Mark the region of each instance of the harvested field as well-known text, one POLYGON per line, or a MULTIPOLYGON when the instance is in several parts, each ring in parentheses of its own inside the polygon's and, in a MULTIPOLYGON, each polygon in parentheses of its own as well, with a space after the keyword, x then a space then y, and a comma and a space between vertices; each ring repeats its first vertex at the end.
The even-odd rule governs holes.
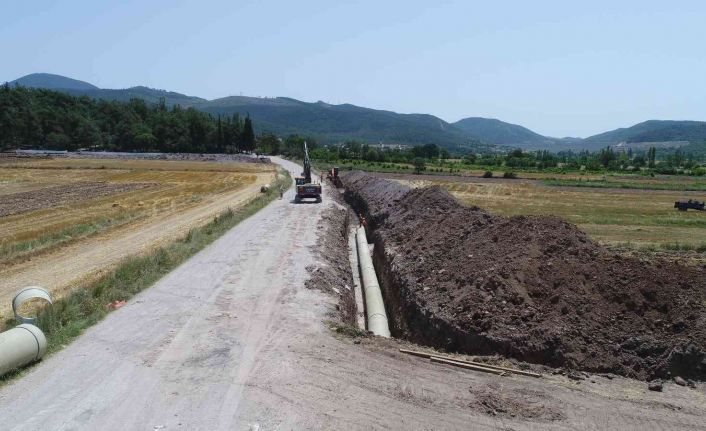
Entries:
POLYGON ((99 183, 83 182, 70 185, 65 185, 45 188, 35 191, 31 191, 2 195, 0 199, 0 217, 48 208, 69 203, 77 202, 143 188, 152 186, 148 183, 99 183))
MULTIPOLYGON (((530 180, 519 180, 448 177, 444 179, 419 175, 395 176, 383 175, 414 187, 438 185, 448 191, 461 202, 470 206, 479 206, 495 214, 508 216, 527 215, 554 215, 577 225, 593 239, 603 243, 627 245, 636 248, 663 248, 678 244, 686 248, 706 247, 706 214, 694 211, 686 212, 676 211, 673 207, 674 201, 690 198, 702 200, 706 196, 701 192, 686 192, 645 189, 603 189, 580 187, 552 187, 530 180)), ((643 185, 647 188, 655 180, 644 178, 643 185)))
POLYGON ((374 257, 383 288, 394 335, 447 350, 478 354, 499 353, 529 362, 596 372, 609 372, 641 379, 679 375, 688 378, 706 380, 706 268, 684 266, 660 260, 650 262, 617 255, 596 243, 575 226, 554 217, 499 217, 477 207, 465 207, 439 186, 415 189, 358 172, 343 175, 348 202, 367 213, 375 244, 374 257))
POLYGON ((0 315, 7 311, 12 293, 25 285, 38 284, 47 287, 56 295, 61 295, 94 278, 127 256, 149 250, 185 234, 193 227, 203 225, 226 208, 238 206, 259 193, 260 185, 271 181, 276 170, 270 164, 148 160, 92 159, 61 159, 28 157, 0 165, 0 181, 3 191, 0 198, 0 315))

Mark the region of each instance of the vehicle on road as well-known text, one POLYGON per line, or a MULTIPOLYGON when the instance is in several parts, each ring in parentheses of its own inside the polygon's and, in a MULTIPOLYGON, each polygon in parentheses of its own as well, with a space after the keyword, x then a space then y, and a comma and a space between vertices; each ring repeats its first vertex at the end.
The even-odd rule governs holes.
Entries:
POLYGON ((295 178, 296 186, 295 202, 299 203, 306 199, 315 199, 315 203, 320 203, 322 200, 321 196, 322 192, 321 184, 312 182, 311 170, 311 166, 306 142, 304 142, 304 151, 303 172, 301 177, 295 178))

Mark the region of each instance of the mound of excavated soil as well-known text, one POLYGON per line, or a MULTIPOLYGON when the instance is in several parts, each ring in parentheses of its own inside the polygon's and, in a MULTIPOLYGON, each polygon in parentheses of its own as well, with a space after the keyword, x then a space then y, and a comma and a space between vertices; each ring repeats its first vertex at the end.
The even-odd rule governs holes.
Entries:
POLYGON ((598 372, 609 372, 642 379, 671 375, 706 380, 706 268, 687 267, 663 261, 648 262, 616 255, 592 241, 575 226, 553 217, 504 217, 493 215, 481 209, 462 206, 450 194, 438 187, 414 189, 358 172, 343 175, 348 201, 357 209, 366 212, 375 243, 374 257, 382 283, 394 334, 420 343, 467 353, 500 353, 530 362, 598 372))

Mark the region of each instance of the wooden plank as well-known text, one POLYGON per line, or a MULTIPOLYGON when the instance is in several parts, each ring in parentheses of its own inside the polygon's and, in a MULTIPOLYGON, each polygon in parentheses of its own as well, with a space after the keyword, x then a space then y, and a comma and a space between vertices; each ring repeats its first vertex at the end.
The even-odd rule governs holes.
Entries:
POLYGON ((435 357, 443 360, 457 362, 485 368, 489 368, 510 373, 531 377, 538 378, 542 377, 542 375, 537 373, 521 370, 503 367, 489 364, 471 361, 468 361, 447 356, 406 349, 399 349, 400 352, 424 358, 431 359, 435 357))
POLYGON ((400 348, 399 351, 403 353, 424 358, 429 359, 433 356, 438 356, 440 355, 435 355, 419 351, 417 351, 405 349, 400 348))
POLYGON ((488 368, 494 369, 500 371, 537 378, 542 377, 541 374, 536 373, 527 371, 509 368, 497 366, 489 364, 477 362, 463 360, 440 356, 432 355, 431 359, 436 357, 442 359, 450 360, 450 361, 488 368))
POLYGON ((485 367, 470 364, 441 358, 439 357, 433 356, 429 359, 433 362, 446 364, 468 369, 499 375, 501 376, 506 374, 506 372, 485 367))

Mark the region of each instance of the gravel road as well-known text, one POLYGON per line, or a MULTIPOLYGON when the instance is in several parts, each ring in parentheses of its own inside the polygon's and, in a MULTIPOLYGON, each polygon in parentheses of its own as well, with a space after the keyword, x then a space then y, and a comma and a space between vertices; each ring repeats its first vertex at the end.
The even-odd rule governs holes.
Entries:
MULTIPOLYGON (((336 304, 329 294, 304 288, 308 265, 324 265, 313 251, 318 236, 324 231, 318 223, 324 210, 336 204, 329 198, 319 205, 293 205, 293 190, 244 222, 92 328, 71 345, 34 367, 26 376, 0 389, 0 416, 3 430, 98 430, 441 429, 696 429, 703 426, 704 391, 667 385, 663 394, 648 393, 643 382, 595 377, 595 383, 576 383, 560 376, 541 379, 488 376, 436 364, 397 353, 398 342, 366 338, 356 345, 351 339, 335 337, 323 323, 336 304)), ((297 175, 301 168, 286 161, 275 160, 297 175)))

